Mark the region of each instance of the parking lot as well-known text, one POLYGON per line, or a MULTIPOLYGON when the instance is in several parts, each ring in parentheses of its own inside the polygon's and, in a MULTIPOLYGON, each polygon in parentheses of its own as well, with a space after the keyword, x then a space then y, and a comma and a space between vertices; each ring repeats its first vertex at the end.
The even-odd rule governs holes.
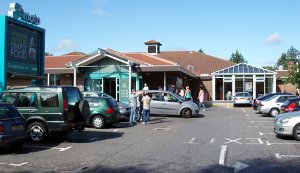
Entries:
POLYGON ((205 112, 201 112, 195 117, 188 119, 183 119, 178 117, 152 116, 149 125, 138 124, 134 126, 128 126, 127 122, 118 123, 109 128, 103 129, 86 128, 83 132, 73 132, 62 138, 52 137, 46 142, 38 144, 26 143, 21 151, 14 153, 8 150, 2 150, 0 157, 0 169, 5 172, 296 172, 299 167, 300 143, 291 137, 279 138, 273 133, 273 122, 274 118, 259 114, 253 111, 251 107, 211 107, 205 112))

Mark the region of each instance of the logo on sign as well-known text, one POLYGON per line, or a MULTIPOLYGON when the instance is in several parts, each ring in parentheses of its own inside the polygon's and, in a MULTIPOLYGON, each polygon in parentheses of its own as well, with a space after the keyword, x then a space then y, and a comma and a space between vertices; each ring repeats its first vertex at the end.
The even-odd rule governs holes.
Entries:
POLYGON ((8 16, 13 17, 15 19, 20 19, 33 24, 38 25, 40 24, 40 18, 34 14, 35 15, 32 15, 28 13, 23 10, 22 5, 21 5, 18 3, 11 3, 10 6, 8 13, 8 16))

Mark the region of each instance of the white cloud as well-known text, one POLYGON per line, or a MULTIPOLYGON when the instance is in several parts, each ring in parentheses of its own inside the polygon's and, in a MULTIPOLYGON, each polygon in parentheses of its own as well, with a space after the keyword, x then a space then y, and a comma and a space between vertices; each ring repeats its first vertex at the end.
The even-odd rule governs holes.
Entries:
POLYGON ((266 44, 273 44, 278 43, 276 44, 282 43, 283 39, 282 38, 280 35, 281 34, 275 33, 271 34, 265 39, 266 44))
POLYGON ((100 16, 104 16, 108 15, 108 11, 107 13, 104 9, 103 11, 103 8, 99 6, 97 7, 92 10, 92 14, 95 15, 100 16))
POLYGON ((69 39, 64 39, 60 41, 58 45, 58 49, 61 50, 73 50, 77 48, 77 43, 69 39))
POLYGON ((100 0, 102 1, 96 0, 98 1, 93 1, 93 10, 92 8, 91 12, 93 15, 102 16, 106 16, 110 14, 103 8, 104 4, 105 4, 108 2, 105 0, 100 0))

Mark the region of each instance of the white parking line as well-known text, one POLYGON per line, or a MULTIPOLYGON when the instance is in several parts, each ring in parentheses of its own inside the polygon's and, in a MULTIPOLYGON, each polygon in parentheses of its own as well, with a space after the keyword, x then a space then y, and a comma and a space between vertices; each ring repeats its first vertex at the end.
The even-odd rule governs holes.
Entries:
POLYGON ((17 166, 22 166, 29 163, 30 162, 24 162, 19 164, 11 163, 7 165, 12 166, 14 166, 19 167, 17 166))
POLYGON ((200 144, 193 141, 197 140, 196 139, 196 138, 193 138, 189 141, 184 143, 193 144, 200 144))
POLYGON ((300 145, 300 143, 271 143, 268 141, 266 141, 266 144, 269 145, 300 145))
POLYGON ((260 132, 258 133, 262 136, 263 135, 275 135, 275 133, 265 133, 260 132))
POLYGON ((211 144, 213 143, 215 139, 213 137, 210 141, 210 145, 211 144))
POLYGON ((113 130, 113 132, 116 132, 120 130, 121 129, 117 129, 113 130))
POLYGON ((227 145, 222 145, 221 148, 220 156, 219 160, 219 164, 221 165, 225 165, 225 161, 227 150, 227 145))
POLYGON ((300 158, 300 155, 280 155, 279 153, 275 153, 276 158, 279 159, 288 158, 286 159, 291 158, 300 158))
POLYGON ((243 107, 242 109, 245 114, 246 112, 246 111, 243 107))
POLYGON ((67 148, 52 147, 41 146, 37 146, 31 145, 33 146, 25 145, 23 146, 29 147, 38 148, 51 149, 57 149, 59 151, 64 151, 69 149, 73 147, 70 146, 66 147, 67 148))

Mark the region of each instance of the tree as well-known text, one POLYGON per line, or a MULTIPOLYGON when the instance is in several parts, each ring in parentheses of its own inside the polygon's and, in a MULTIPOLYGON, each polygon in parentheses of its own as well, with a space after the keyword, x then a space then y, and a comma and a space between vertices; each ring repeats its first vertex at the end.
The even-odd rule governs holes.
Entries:
POLYGON ((247 63, 248 61, 244 59, 243 55, 236 50, 236 52, 231 54, 231 56, 229 60, 230 61, 234 62, 235 63, 247 63))
POLYGON ((298 89, 300 86, 300 79, 299 64, 299 59, 296 57, 299 55, 299 51, 292 46, 287 52, 286 54, 287 56, 287 63, 292 62, 293 62, 294 65, 292 65, 289 67, 289 71, 288 76, 286 80, 287 83, 291 83, 297 86, 298 89))
POLYGON ((275 66, 263 66, 262 68, 273 71, 276 71, 278 68, 275 66))
POLYGON ((277 69, 279 66, 283 66, 284 69, 288 69, 288 63, 287 54, 286 53, 282 53, 280 57, 277 61, 276 65, 277 69))
POLYGON ((54 55, 48 52, 45 52, 45 56, 52 56, 54 55))
POLYGON ((205 52, 201 49, 199 49, 198 52, 203 53, 205 52))

